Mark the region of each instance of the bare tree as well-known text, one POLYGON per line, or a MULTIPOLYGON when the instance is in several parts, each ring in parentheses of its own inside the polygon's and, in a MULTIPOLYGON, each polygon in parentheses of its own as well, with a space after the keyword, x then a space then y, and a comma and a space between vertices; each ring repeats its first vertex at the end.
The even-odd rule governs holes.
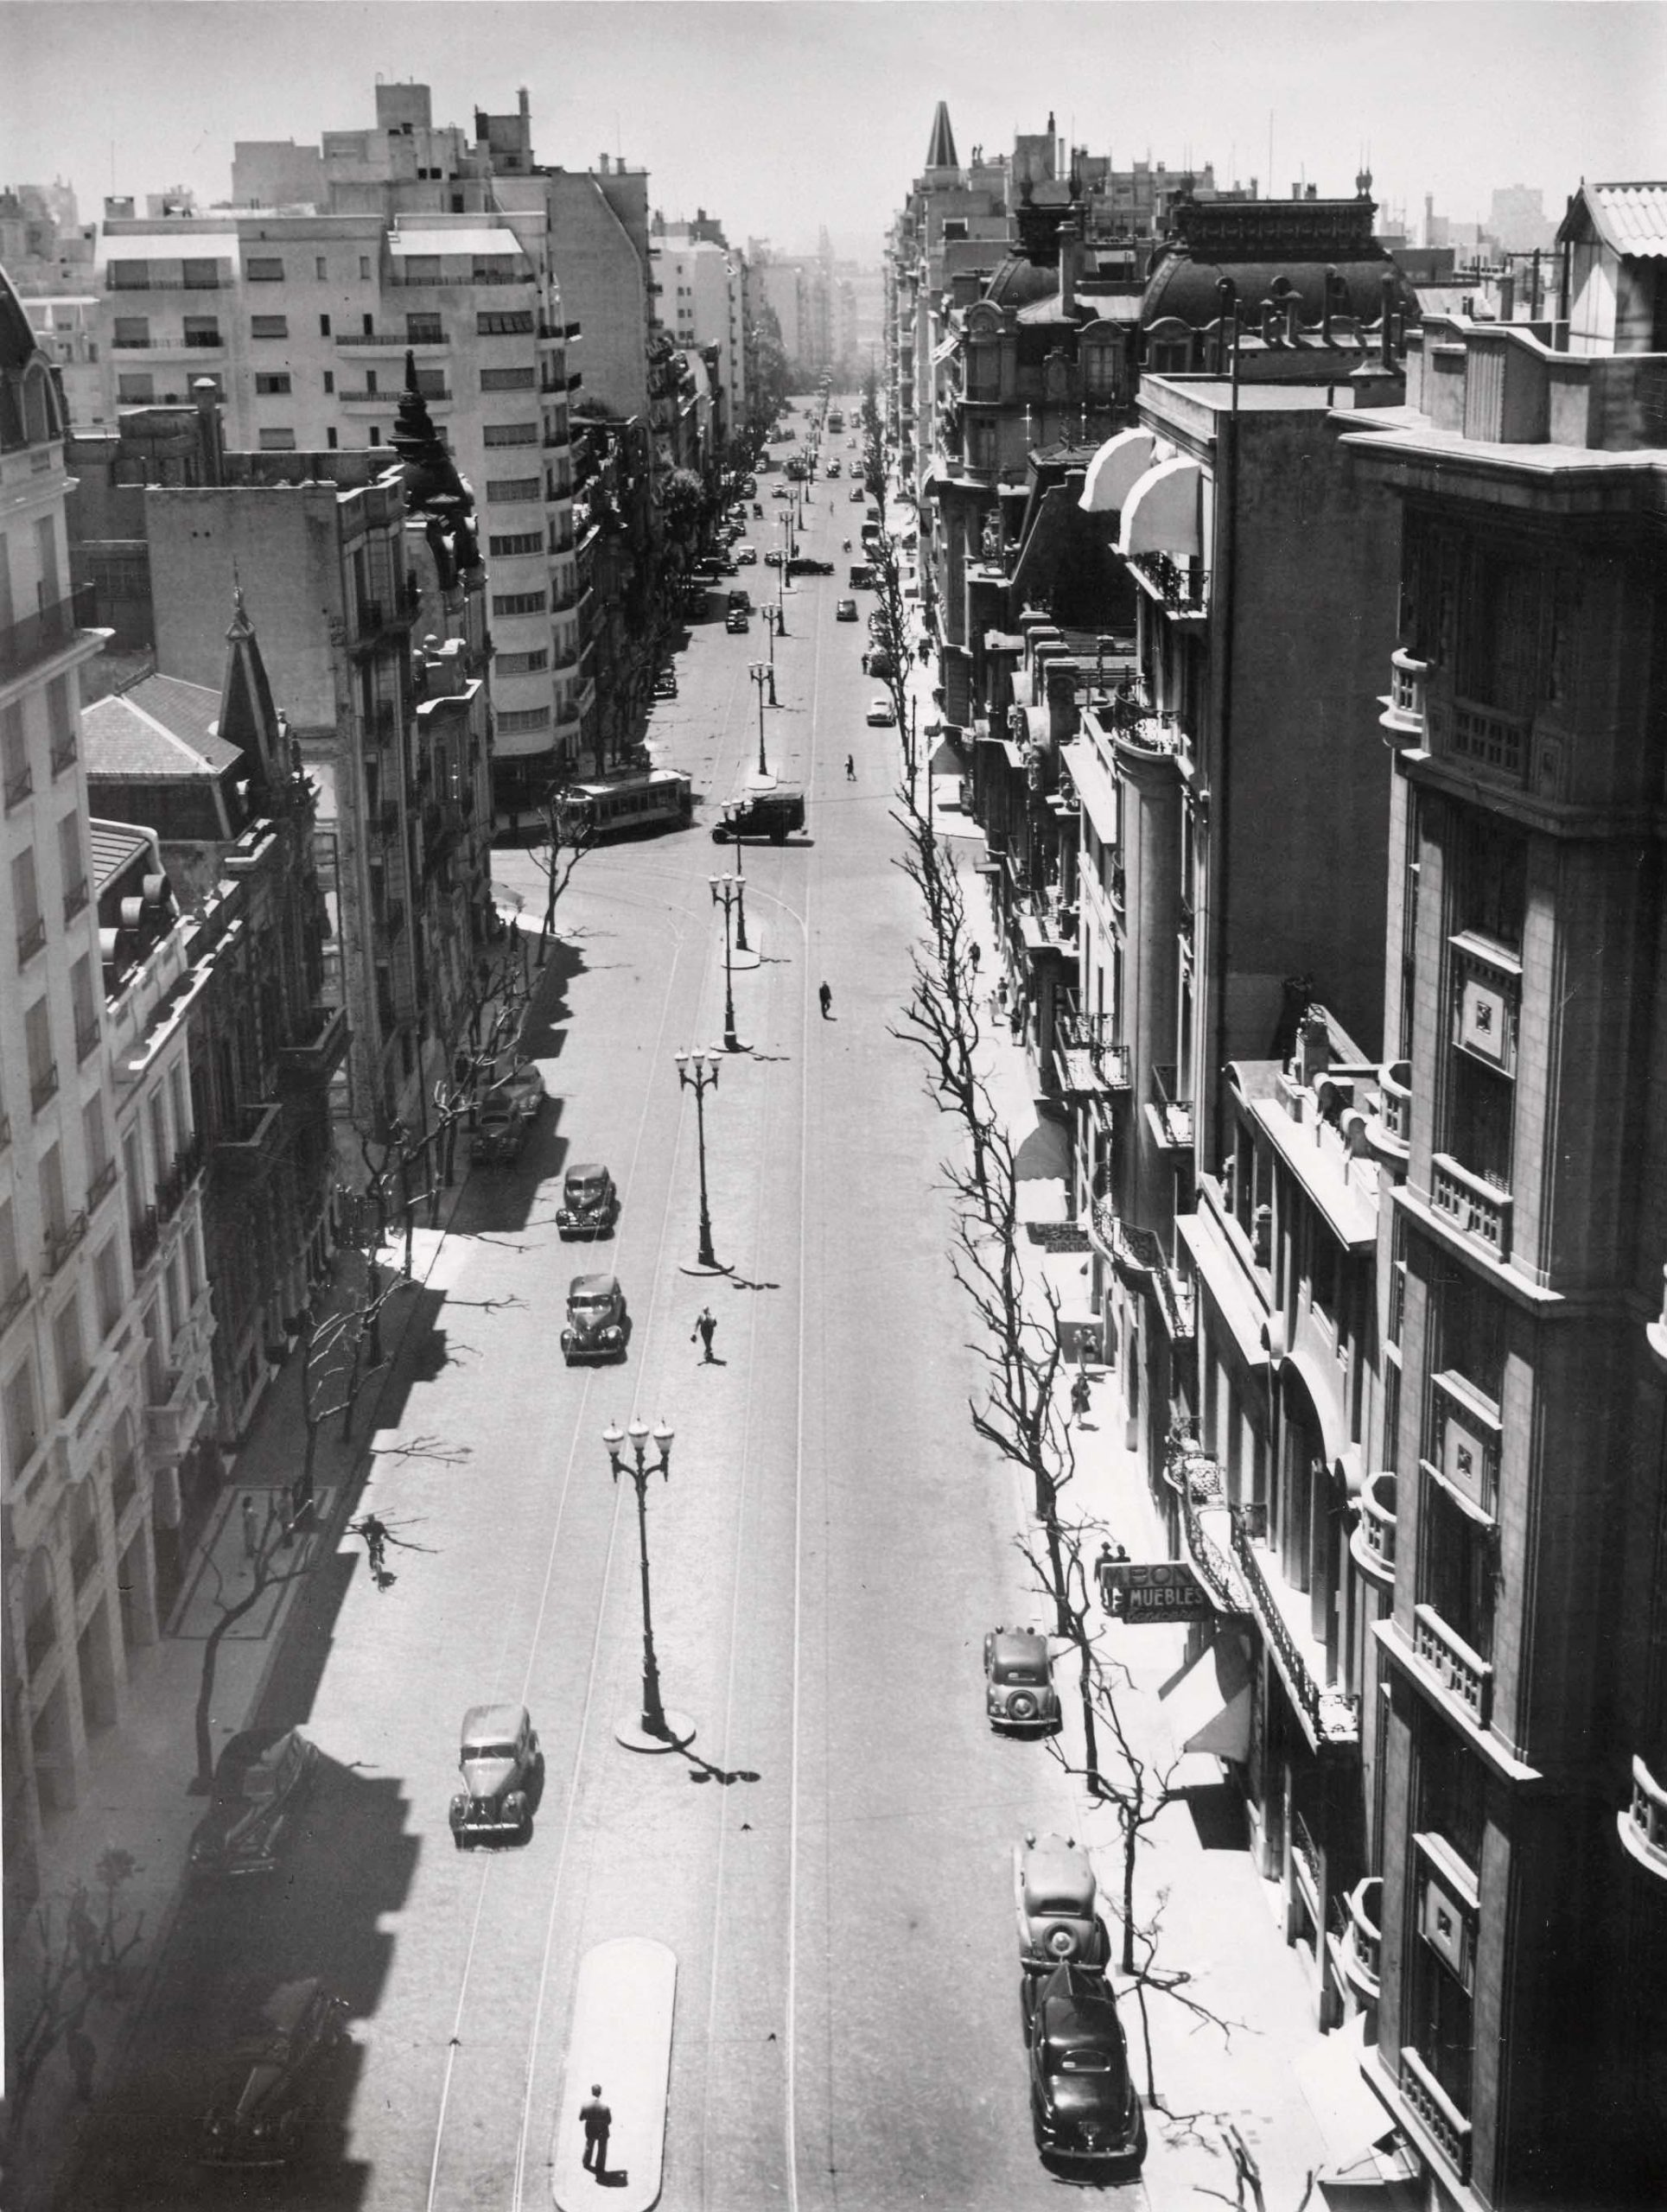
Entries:
POLYGON ((538 943, 538 966, 543 969, 553 931, 557 905, 579 861, 595 843, 593 827, 583 812, 569 803, 565 782, 553 784, 539 801, 538 816, 541 836, 531 851, 544 879, 546 893, 538 943))
POLYGON ((113 1847, 100 1855, 95 1876, 105 1893, 102 1925, 92 1913, 86 1885, 78 1881, 67 1896, 42 1897, 30 1910, 16 1936, 8 1936, 6 1986, 8 2023, 7 2145, 9 2158, 17 2156, 30 2101, 46 2063, 70 2034, 82 2026, 93 1999, 118 1993, 123 1964, 143 1939, 143 1912, 130 1912, 122 1901, 122 1891, 138 1868, 130 1853, 113 1847))

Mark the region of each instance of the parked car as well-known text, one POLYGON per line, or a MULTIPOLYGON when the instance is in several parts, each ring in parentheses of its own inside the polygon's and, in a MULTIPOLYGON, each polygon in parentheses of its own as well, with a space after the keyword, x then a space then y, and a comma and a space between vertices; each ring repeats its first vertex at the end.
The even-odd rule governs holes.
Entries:
POLYGON ((1097 1910, 1097 1879, 1087 1853, 1072 1839, 1052 1834, 1039 1837, 1029 1833, 1014 1851, 1014 1883, 1021 1961, 1027 1977, 1047 1974, 1065 1961, 1103 1968, 1110 1955, 1109 1933, 1097 1910))
POLYGON ((804 828, 806 817, 805 796, 801 790, 777 785, 773 790, 756 791, 725 805, 711 832, 715 842, 734 842, 744 837, 767 836, 774 842, 783 842, 791 831, 804 828))
POLYGON ((865 497, 865 487, 859 482, 852 485, 849 496, 849 503, 862 504, 865 497))
POLYGON ((868 563, 851 563, 848 575, 848 582, 851 589, 874 588, 873 572, 868 563))
POLYGON ((792 496, 790 489, 785 485, 779 485, 772 487, 772 498, 781 501, 790 499, 792 496))
POLYGON ((673 699, 678 696, 678 684, 675 671, 669 670, 662 670, 656 674, 653 685, 654 697, 673 699))
POLYGON ((744 566, 756 565, 758 559, 757 549, 750 544, 743 544, 737 547, 736 558, 738 565, 744 566))
POLYGON ((868 726, 887 727, 894 726, 895 715, 891 701, 885 696, 877 695, 869 701, 865 721, 868 726))
POLYGON ((838 479, 842 473, 842 466, 838 457, 833 457, 827 465, 826 474, 830 480, 838 479))
POLYGON ((726 613, 726 632, 731 634, 744 634, 749 631, 749 621, 748 614, 741 609, 732 608, 726 613))
POLYGON ((984 1650, 988 1715, 993 1727, 1020 1729, 1050 1729, 1058 1726, 1060 1716, 1059 1700, 1052 1679, 1052 1665, 1045 1637, 1030 1629, 1000 1627, 985 1636, 984 1650))
POLYGON ((764 554, 764 564, 771 568, 781 568, 785 556, 779 549, 772 549, 764 554))
POLYGON ((1101 1972, 1068 1961, 1055 1967, 1031 1993, 1028 2037, 1032 2122, 1038 2148, 1051 2158, 1076 2164, 1119 2160, 1137 2167, 1145 2152, 1145 2127, 1140 2100, 1129 2071, 1126 2045, 1112 1991, 1101 1972))
POLYGON ((231 1876, 275 1872, 282 1846, 314 1783, 318 1757, 316 1747, 296 1729, 268 1727, 245 1731, 232 1736, 220 1752, 213 1776, 212 1808, 195 1826, 188 1855, 194 1874, 231 1876))
POLYGON ((744 588, 735 588, 729 590, 727 605, 729 611, 740 611, 750 616, 754 610, 749 591, 744 588))
POLYGON ((856 622, 858 616, 857 604, 854 598, 845 597, 836 602, 835 619, 839 621, 856 622))
POLYGON ((455 1847, 461 1850, 480 1840, 526 1841, 531 1836, 534 1810, 541 1791, 544 1761, 525 1706, 501 1702, 470 1707, 465 1714, 461 1734, 459 1764, 465 1787, 451 1798, 449 1817, 455 1847))
POLYGON ((608 1169, 600 1163, 582 1163, 568 1168, 564 1178, 563 1203, 557 1209, 558 1236, 564 1240, 578 1235, 601 1236, 612 1234, 620 1209, 617 1191, 608 1169))
POLYGON ((513 1164, 524 1149, 532 1116, 522 1103, 506 1094, 489 1094, 476 1109, 468 1141, 472 1164, 492 1166, 513 1164))
POLYGON ((582 1359, 625 1358, 628 1317, 626 1302, 616 1277, 608 1273, 576 1275, 570 1282, 567 1303, 567 1321, 559 1338, 563 1357, 569 1366, 582 1359))
POLYGON ((200 2158, 210 2164, 275 2166, 287 2163, 301 2146, 325 2063, 344 2039, 348 2009, 345 2000, 330 1992, 318 1976, 282 1983, 255 2009, 229 2053, 223 2085, 204 2119, 200 2158))
POLYGON ((833 563, 810 556, 795 556, 787 563, 787 573, 790 577, 800 575, 831 575, 834 571, 833 563))

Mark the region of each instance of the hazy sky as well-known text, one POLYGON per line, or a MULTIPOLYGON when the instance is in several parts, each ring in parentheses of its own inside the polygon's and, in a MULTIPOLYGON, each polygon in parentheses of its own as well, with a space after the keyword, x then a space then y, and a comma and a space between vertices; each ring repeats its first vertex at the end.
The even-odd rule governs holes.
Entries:
POLYGON ((1284 194, 1298 178, 1346 194, 1367 147, 1380 203, 1416 219, 1428 190, 1440 212, 1465 221, 1486 215, 1495 185, 1537 185, 1553 214, 1581 179, 1667 176, 1667 5, 1444 3, 1283 4, 974 0, 249 0, 0 2, 0 178, 14 182, 67 178, 91 219, 110 190, 138 195, 182 182, 207 200, 226 197, 235 138, 318 139, 321 130, 369 124, 377 75, 429 82, 436 121, 470 126, 474 108, 512 109, 519 86, 531 92, 537 158, 575 168, 592 165, 604 149, 651 169, 651 201, 673 218, 705 207, 738 244, 754 234, 801 251, 825 221, 839 250, 873 257, 888 218, 923 162, 935 101, 947 99, 960 156, 1008 148, 1015 130, 1040 131, 1052 107, 1060 132, 1123 165, 1136 155, 1262 181, 1284 194))

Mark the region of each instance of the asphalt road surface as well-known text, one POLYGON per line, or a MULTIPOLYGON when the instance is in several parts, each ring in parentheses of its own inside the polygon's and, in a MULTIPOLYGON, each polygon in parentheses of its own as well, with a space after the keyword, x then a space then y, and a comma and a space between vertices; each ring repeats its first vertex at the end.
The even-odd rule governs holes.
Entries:
MULTIPOLYGON (((379 1593, 356 1545, 309 1590, 270 1700, 318 1742, 328 1764, 307 1827, 277 1879, 195 1897, 180 1915, 137 2058, 104 2126, 105 2179, 82 2176, 78 2206, 292 2206, 310 2212, 502 2212, 547 2204, 568 2024, 579 1959, 607 1937, 651 1935, 676 1950, 679 1976, 662 2202, 670 2208, 1003 2211, 1058 2202, 1029 2127, 1008 1851, 1027 1825, 1071 1827, 1075 1801, 1041 1745, 995 1738, 983 1714, 981 1637, 996 1622, 1034 1617, 1015 1549, 1016 1487, 970 1431, 970 1317, 948 1270, 949 1212, 934 1171, 952 1132, 924 1094, 919 1055, 889 1036, 920 919, 889 817, 898 734, 864 726, 866 627, 834 621, 857 513, 843 481, 815 485, 802 543, 837 568, 791 590, 765 741, 771 770, 809 795, 805 837, 745 850, 748 920, 764 959, 733 982, 744 1054, 727 1058, 705 1111, 712 1224, 728 1279, 697 1279, 696 1115, 671 1056, 722 1034, 724 976, 709 822, 756 761, 762 624, 731 637, 715 606, 679 653, 680 698, 657 705, 650 736, 660 761, 690 771, 699 799, 694 827, 587 855, 563 902, 535 1039, 551 1097, 518 1166, 474 1173, 426 1282, 382 1416, 381 1455, 365 1501, 408 1543, 379 1593), (302 2163, 233 2177, 193 2164, 196 2131, 240 2002, 277 1980, 316 1972, 343 1993, 354 2017, 302 2163), (456 1852, 446 1824, 461 1713, 485 1700, 525 1700, 545 1750, 544 1794, 526 1847, 456 1852), (675 1424, 671 1472, 647 1500, 655 1630, 666 1702, 697 1723, 687 1753, 643 1758, 614 1742, 614 1723, 639 1709, 642 1649, 635 1494, 611 1480, 601 1432, 636 1414, 675 1424), (568 1370, 557 1342, 568 1277, 593 1266, 619 1273, 633 1325, 620 1366, 568 1370), (595 1247, 560 1243, 553 1219, 564 1164, 590 1157, 611 1166, 625 1202, 616 1237, 595 1247), (706 1303, 718 1318, 711 1365, 690 1335, 706 1303)), ((498 853, 499 881, 538 912, 538 871, 524 854, 498 853)), ((760 603, 774 575, 761 564, 740 575, 760 603)), ((767 497, 760 550, 780 539, 767 497)))

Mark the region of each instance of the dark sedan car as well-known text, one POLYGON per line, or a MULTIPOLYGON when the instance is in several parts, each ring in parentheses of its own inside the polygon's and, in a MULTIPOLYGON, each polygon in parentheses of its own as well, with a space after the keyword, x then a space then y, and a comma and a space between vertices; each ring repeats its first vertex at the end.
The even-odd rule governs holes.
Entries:
POLYGON ((206 2116, 200 2155, 206 2164, 276 2167, 295 2158, 314 2113, 322 2069, 344 2037, 348 2007, 315 1976, 279 1985, 253 2014, 231 2053, 224 2088, 206 2116))
POLYGON ((1047 1730, 1059 1726, 1061 1708, 1052 1679, 1052 1667, 1046 1638, 1032 1629, 1002 1627, 993 1631, 984 1639, 984 1664, 987 1685, 987 1712, 991 1726, 996 1729, 1047 1730))
POLYGON ((609 1273, 576 1275, 570 1283, 567 1304, 567 1325, 561 1332, 561 1350, 569 1366, 582 1359, 624 1359, 626 1355, 627 1316, 625 1298, 616 1278, 609 1273))
POLYGON ((1126 2045, 1112 1991, 1100 1970, 1066 1962, 1028 1990, 1031 2119, 1038 2146, 1047 2156, 1072 2164, 1118 2160, 1137 2166, 1145 2153, 1144 2117, 1129 2069, 1126 2045))
POLYGON ((227 1741, 214 1770, 213 1808, 197 1825, 190 1845, 190 1866, 195 1874, 233 1876, 269 1872, 275 1870, 283 1842, 312 1784, 318 1756, 315 1747, 294 1728, 265 1728, 242 1732, 227 1741))

